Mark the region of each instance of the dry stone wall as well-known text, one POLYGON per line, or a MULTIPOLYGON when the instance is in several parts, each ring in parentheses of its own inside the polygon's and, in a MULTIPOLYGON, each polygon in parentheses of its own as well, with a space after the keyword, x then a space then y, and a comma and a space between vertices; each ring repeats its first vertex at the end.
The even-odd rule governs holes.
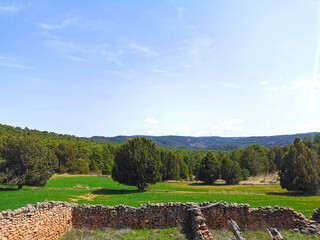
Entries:
POLYGON ((24 239, 22 240, 34 239, 38 240, 43 239, 57 239, 58 237, 63 235, 71 229, 72 225, 72 210, 73 204, 62 202, 45 202, 39 203, 33 205, 29 204, 25 207, 17 209, 13 211, 9 210, 0 212, 0 240, 13 240, 24 239))
POLYGON ((195 239, 213 239, 207 228, 228 228, 227 224, 228 220, 235 220, 241 229, 265 229, 271 227, 275 227, 279 229, 297 229, 301 230, 307 226, 311 229, 316 222, 305 218, 302 214, 295 212, 292 208, 270 207, 251 208, 246 204, 230 204, 224 203, 214 206, 208 206, 214 202, 208 203, 181 203, 149 204, 143 205, 139 208, 121 205, 113 207, 100 205, 79 205, 73 203, 46 201, 32 205, 30 203, 25 207, 13 211, 9 210, 0 212, 0 239, 55 239, 69 231, 71 227, 78 228, 91 228, 95 229, 106 228, 156 229, 157 228, 168 228, 178 226, 192 230, 195 239))

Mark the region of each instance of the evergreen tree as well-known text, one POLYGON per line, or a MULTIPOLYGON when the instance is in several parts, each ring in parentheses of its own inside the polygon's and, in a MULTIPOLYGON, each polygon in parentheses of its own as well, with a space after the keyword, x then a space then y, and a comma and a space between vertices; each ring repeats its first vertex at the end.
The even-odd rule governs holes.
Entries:
POLYGON ((19 137, 9 136, 3 143, 0 149, 2 159, 0 162, 0 179, 3 184, 14 185, 18 185, 18 189, 21 189, 23 185, 34 186, 44 186, 47 182, 47 181, 53 174, 58 165, 58 161, 54 153, 38 140, 30 137, 19 137))
POLYGON ((227 184, 238 184, 242 179, 242 174, 240 166, 238 162, 234 161, 231 160, 228 156, 224 156, 222 160, 221 169, 221 179, 225 180, 227 184))
POLYGON ((283 162, 281 170, 279 173, 280 179, 280 184, 282 188, 285 188, 290 191, 302 191, 308 194, 315 194, 319 191, 320 175, 320 166, 319 161, 316 155, 311 150, 306 147, 304 143, 299 140, 301 139, 297 137, 283 158, 283 162))
POLYGON ((55 153, 57 157, 59 162, 59 166, 58 171, 59 173, 63 173, 70 172, 68 173, 76 172, 75 170, 77 167, 77 161, 76 154, 73 147, 70 143, 65 142, 61 142, 56 149, 55 153))
POLYGON ((155 144, 151 140, 144 137, 137 137, 122 144, 118 149, 115 155, 114 165, 112 171, 112 176, 113 180, 123 184, 139 187, 137 188, 142 191, 150 184, 154 184, 157 182, 161 181, 161 161, 160 156, 155 144))
POLYGON ((171 150, 168 152, 162 150, 160 154, 161 156, 161 161, 162 165, 161 170, 162 176, 162 180, 178 180, 179 178, 179 170, 180 172, 179 160, 176 155, 171 150))
POLYGON ((205 157, 202 160, 199 169, 198 179, 205 182, 207 184, 211 184, 215 182, 220 176, 220 164, 216 157, 214 155, 212 151, 208 151, 205 157))

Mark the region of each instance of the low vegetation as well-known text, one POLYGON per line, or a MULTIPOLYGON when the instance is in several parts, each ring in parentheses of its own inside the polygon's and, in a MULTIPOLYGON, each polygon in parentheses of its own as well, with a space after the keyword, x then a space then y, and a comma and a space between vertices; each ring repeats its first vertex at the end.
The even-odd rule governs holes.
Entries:
POLYGON ((0 185, 0 210, 15 209, 24 206, 29 203, 35 203, 47 200, 74 202, 80 204, 88 203, 91 204, 100 204, 113 206, 121 204, 137 207, 148 202, 155 203, 178 202, 201 202, 214 200, 227 202, 248 203, 251 207, 266 206, 272 206, 291 207, 309 218, 313 213, 313 209, 319 208, 320 204, 320 200, 318 196, 309 196, 296 194, 283 189, 278 185, 227 185, 221 184, 209 185, 205 185, 200 182, 160 182, 156 184, 146 192, 139 192, 136 187, 119 184, 108 177, 98 176, 72 175, 62 174, 51 177, 45 187, 26 187, 18 191, 15 188, 4 185, 0 185))

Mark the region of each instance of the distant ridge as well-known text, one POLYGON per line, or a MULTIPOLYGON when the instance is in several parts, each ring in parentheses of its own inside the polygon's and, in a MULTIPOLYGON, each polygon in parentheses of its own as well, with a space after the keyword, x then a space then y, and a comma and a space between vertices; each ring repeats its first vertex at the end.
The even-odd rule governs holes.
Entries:
POLYGON ((320 132, 314 132, 294 134, 286 135, 264 136, 240 137, 216 137, 218 136, 204 137, 178 136, 171 135, 169 136, 147 136, 143 135, 127 136, 118 136, 112 137, 94 136, 89 138, 85 137, 77 137, 77 136, 44 131, 34 130, 27 128, 14 127, 9 125, 0 124, 0 137, 8 135, 31 136, 43 139, 49 139, 80 140, 84 140, 119 144, 129 140, 130 139, 137 136, 145 136, 153 141, 160 147, 166 148, 189 149, 199 149, 222 150, 230 150, 245 147, 251 144, 259 144, 268 147, 277 145, 281 146, 291 144, 296 136, 303 139, 307 136, 320 134, 320 132))
MULTIPOLYGON (((144 136, 147 138, 151 139, 160 147, 168 148, 189 149, 200 149, 223 150, 230 150, 245 147, 251 144, 259 144, 264 146, 269 147, 277 145, 281 146, 291 144, 296 136, 302 139, 307 136, 320 134, 320 132, 310 132, 308 133, 303 133, 286 135, 264 136, 242 137, 219 137, 215 136, 209 137, 202 137, 180 136, 176 136, 172 135, 168 136, 144 136)), ((94 136, 89 139, 100 142, 109 142, 118 144, 126 141, 131 138, 135 137, 137 136, 120 136, 112 137, 94 136)))

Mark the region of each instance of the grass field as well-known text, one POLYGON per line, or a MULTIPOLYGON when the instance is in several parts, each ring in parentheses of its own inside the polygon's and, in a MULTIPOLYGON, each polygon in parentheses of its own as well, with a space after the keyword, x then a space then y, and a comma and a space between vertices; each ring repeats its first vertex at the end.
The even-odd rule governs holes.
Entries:
POLYGON ((142 204, 149 202, 154 203, 177 202, 201 202, 214 200, 219 201, 242 203, 249 203, 251 207, 266 206, 274 206, 291 207, 308 217, 312 215, 314 209, 320 206, 320 196, 303 196, 295 195, 282 189, 279 185, 236 185, 232 186, 222 185, 204 185, 194 182, 190 183, 186 182, 165 182, 157 183, 153 188, 146 192, 138 192, 135 187, 126 186, 114 182, 111 178, 99 176, 63 175, 55 175, 50 179, 45 187, 25 187, 21 190, 17 191, 15 187, 0 185, 0 210, 15 209, 24 206, 29 203, 41 202, 47 200, 75 202, 80 204, 85 203, 95 204, 114 205, 123 204, 138 207, 142 204))

